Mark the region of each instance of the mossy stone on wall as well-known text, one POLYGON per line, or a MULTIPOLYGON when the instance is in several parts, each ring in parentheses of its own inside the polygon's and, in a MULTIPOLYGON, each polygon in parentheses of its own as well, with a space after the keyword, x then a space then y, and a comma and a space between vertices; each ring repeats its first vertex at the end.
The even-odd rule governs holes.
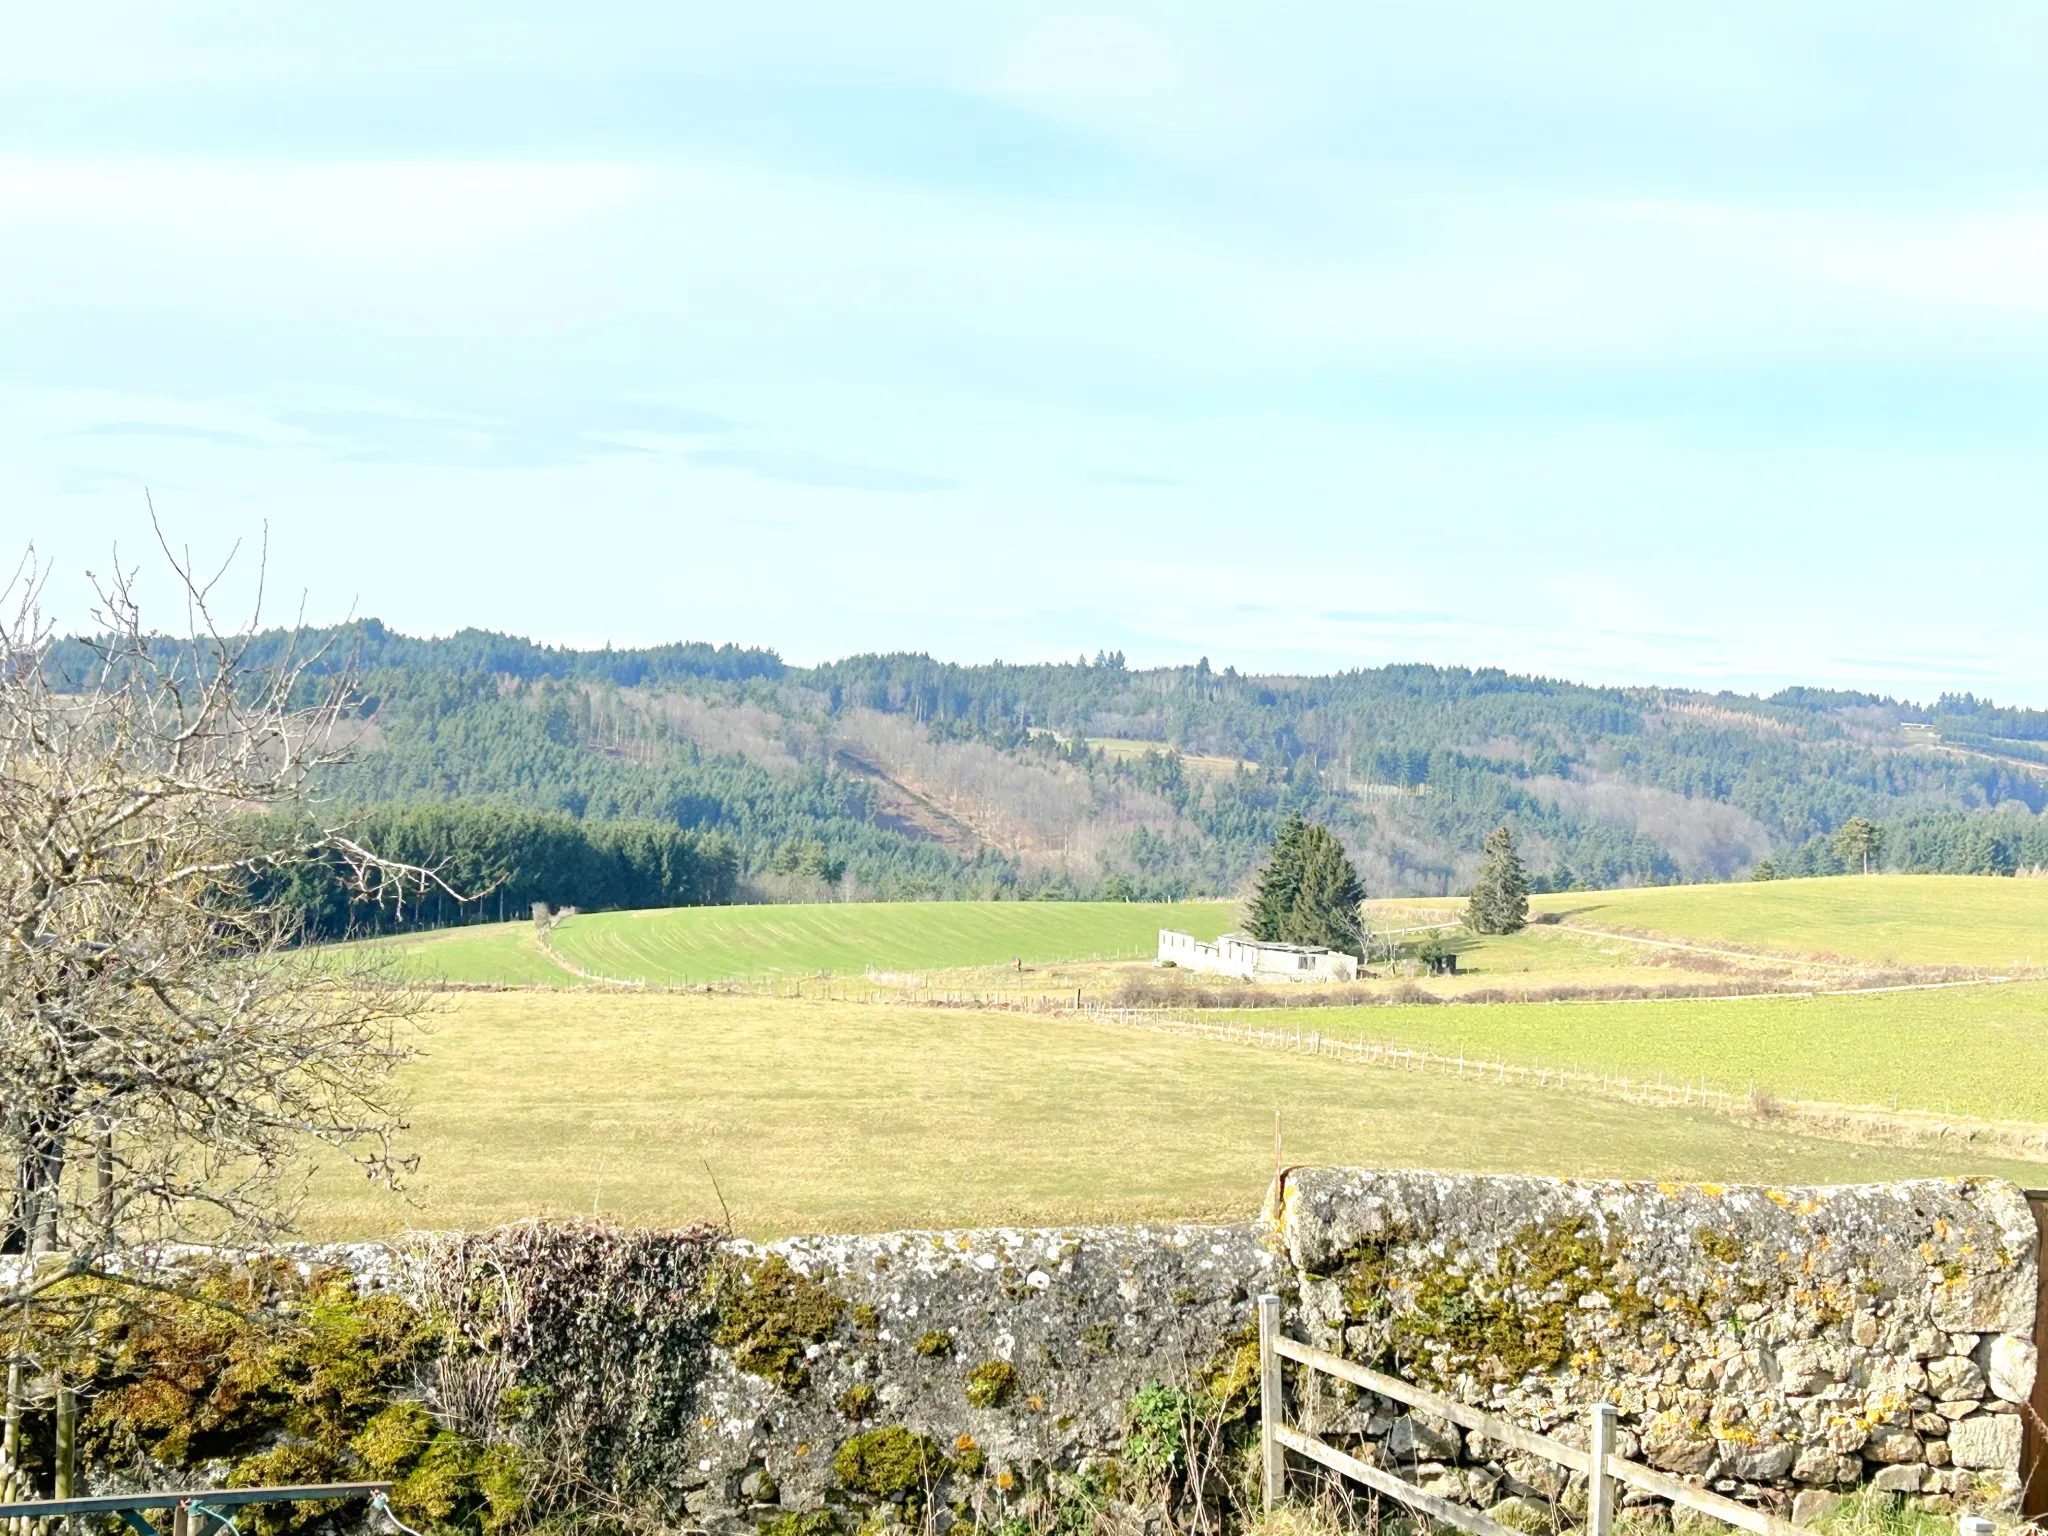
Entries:
MULTIPOLYGON (((1980 1423, 2017 1417, 2031 1385, 2038 1240, 2024 1196, 2003 1180, 1959 1179, 1821 1189, 1779 1189, 1300 1168, 1268 1210, 1303 1280, 1297 1326, 1309 1341, 1548 1432, 1583 1433, 1588 1405, 1605 1400, 1620 1409, 1623 1443, 1652 1463, 1764 1503, 1785 1502, 1792 1486, 1848 1488, 1884 1471, 1886 1489, 2001 1508, 2017 1495, 2017 1459, 1980 1423), (1989 1485, 1972 1466, 1980 1441, 2001 1446, 1989 1485), (1986 1386, 1993 1357, 2017 1362, 2001 1393, 1986 1386)), ((1370 1440, 1397 1434, 1398 1406, 1358 1407, 1317 1386, 1310 1413, 1370 1440)))
POLYGON ((739 1368, 794 1393, 808 1380, 807 1349, 832 1335, 848 1303, 821 1284, 792 1268, 781 1255, 771 1254, 756 1261, 727 1257, 714 1272, 716 1288, 714 1342, 730 1350, 739 1368))

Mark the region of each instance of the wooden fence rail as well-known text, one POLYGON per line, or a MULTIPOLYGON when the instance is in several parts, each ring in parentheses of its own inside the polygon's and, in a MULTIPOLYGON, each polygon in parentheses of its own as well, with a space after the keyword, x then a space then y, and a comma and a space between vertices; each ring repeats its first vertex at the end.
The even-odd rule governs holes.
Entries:
POLYGON ((1588 1478, 1588 1514, 1584 1536, 1612 1536, 1615 1482, 1624 1483, 1760 1536, 1802 1536, 1798 1526, 1613 1453, 1617 1412, 1607 1404, 1589 1410, 1590 1448, 1583 1450, 1515 1424, 1503 1418, 1286 1337, 1281 1330, 1281 1304, 1277 1294, 1258 1297, 1263 1493, 1269 1511, 1285 1497, 1285 1454, 1290 1450, 1473 1536, 1516 1536, 1506 1527, 1477 1512, 1436 1497, 1397 1476, 1327 1444, 1286 1423, 1282 1361, 1288 1361, 1451 1422, 1588 1478))

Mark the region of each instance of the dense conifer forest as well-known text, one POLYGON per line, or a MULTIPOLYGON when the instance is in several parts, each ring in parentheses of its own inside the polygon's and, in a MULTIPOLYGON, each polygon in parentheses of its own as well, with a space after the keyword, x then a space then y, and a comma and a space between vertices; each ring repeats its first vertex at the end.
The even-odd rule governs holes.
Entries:
MULTIPOLYGON (((1878 868, 2001 874, 2048 864, 2048 714, 1949 694, 1928 705, 1857 693, 1793 687, 1768 698, 1653 688, 1601 688, 1495 670, 1403 665, 1316 676, 1253 676, 1208 664, 1135 671, 1116 653, 1061 664, 960 666, 919 655, 866 655, 801 669, 764 650, 694 643, 578 652, 478 630, 420 640, 370 621, 316 635, 254 637, 253 662, 324 646, 305 687, 350 669, 359 680, 358 754, 320 789, 405 858, 435 855, 491 896, 467 912, 425 912, 426 920, 477 920, 536 899, 594 908, 740 899, 1177 897, 1238 894, 1289 815, 1330 826, 1344 841, 1372 895, 1464 890, 1491 830, 1511 825, 1537 890, 1836 872, 1847 867, 1831 840, 1851 817, 1878 823, 1878 868)), ((322 933, 373 920, 308 891, 307 918, 322 933)), ((90 647, 73 640, 52 654, 60 678, 90 665, 90 647)))

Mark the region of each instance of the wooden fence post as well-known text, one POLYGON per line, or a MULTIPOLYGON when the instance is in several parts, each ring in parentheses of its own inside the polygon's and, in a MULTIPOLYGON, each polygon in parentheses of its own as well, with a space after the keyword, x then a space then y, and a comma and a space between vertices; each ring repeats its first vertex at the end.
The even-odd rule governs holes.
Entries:
POLYGON ((1275 1347, 1280 1328, 1280 1299, 1277 1294, 1265 1293, 1257 1297, 1260 1373, 1260 1413, 1264 1509, 1270 1513, 1283 1501, 1285 1489, 1285 1459, 1276 1432, 1284 1420, 1281 1363, 1275 1347))
POLYGON ((1592 1408, 1587 1536, 1611 1536, 1614 1515, 1613 1484, 1609 1472, 1609 1457, 1613 1454, 1617 1414, 1615 1407, 1602 1403, 1592 1408))

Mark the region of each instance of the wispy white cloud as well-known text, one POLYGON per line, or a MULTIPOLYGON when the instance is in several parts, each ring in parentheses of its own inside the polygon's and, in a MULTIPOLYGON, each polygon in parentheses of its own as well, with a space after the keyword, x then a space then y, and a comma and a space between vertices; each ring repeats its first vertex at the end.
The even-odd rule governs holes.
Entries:
POLYGON ((174 515, 226 533, 275 508, 278 557, 314 586, 426 629, 482 621, 569 637, 674 632, 673 569, 691 559, 743 570, 799 534, 816 557, 778 580, 693 595, 687 628, 811 654, 942 640, 958 655, 1122 648, 1139 657, 1340 664, 1430 657, 1629 680, 1793 677, 1915 689, 1947 675, 2035 694, 2048 620, 2023 598, 2048 580, 2038 489, 2047 473, 2048 19, 2018 7, 1918 16, 1827 0, 1796 10, 1746 0, 1694 17, 1595 0, 1244 8, 1148 0, 1012 9, 777 0, 755 7, 595 5, 510 19, 369 1, 337 19, 231 0, 207 7, 42 8, 0 53, 0 538, 40 537, 86 559, 132 516, 136 483, 177 484, 174 515), (1930 527, 1996 553, 1991 599, 1955 597, 1928 575, 1930 527))
POLYGON ((693 450, 687 455, 690 463, 706 467, 740 469, 759 477, 805 487, 893 493, 917 493, 957 489, 957 482, 914 472, 839 461, 815 453, 768 449, 722 448, 693 450))

